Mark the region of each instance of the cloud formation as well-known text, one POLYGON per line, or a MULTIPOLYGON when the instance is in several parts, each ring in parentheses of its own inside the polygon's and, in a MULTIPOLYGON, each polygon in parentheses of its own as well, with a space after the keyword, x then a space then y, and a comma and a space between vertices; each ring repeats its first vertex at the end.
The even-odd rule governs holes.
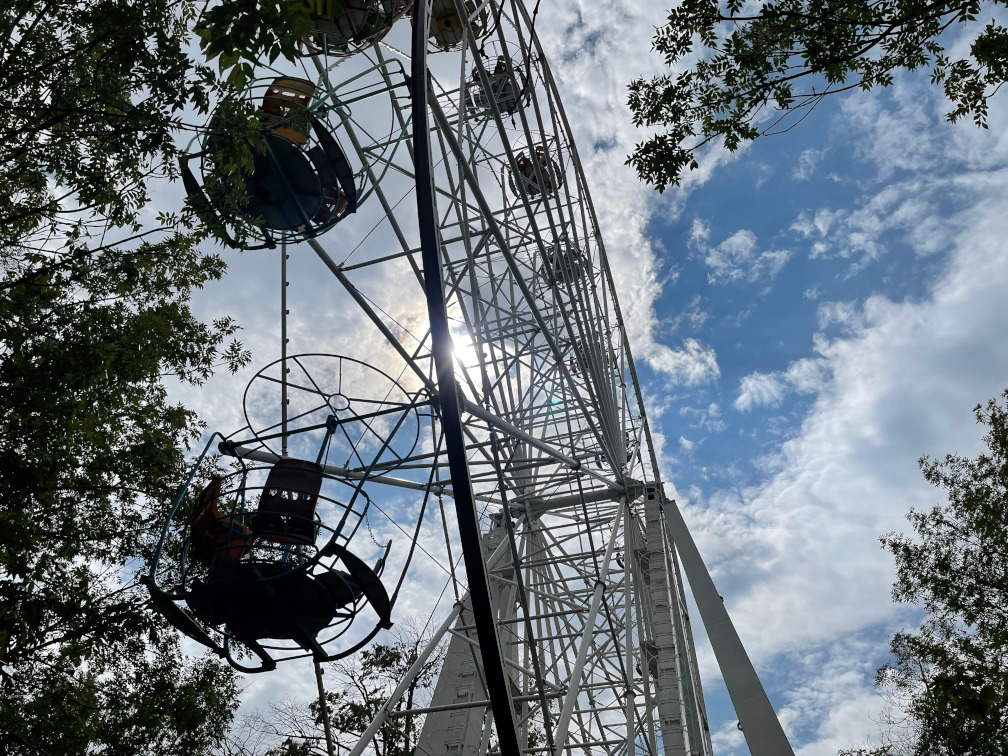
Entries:
POLYGON ((789 250, 777 249, 759 251, 757 236, 750 229, 739 229, 715 246, 710 246, 708 242, 710 231, 706 223, 698 218, 693 221, 689 238, 708 267, 708 282, 713 283, 751 284, 763 280, 773 280, 792 256, 789 250))
MULTIPOLYGON (((999 305, 1008 282, 1008 270, 1003 263, 1003 240, 1008 234, 1008 215, 1000 197, 971 209, 972 230, 959 236, 947 270, 923 302, 896 302, 879 295, 864 302, 848 334, 817 341, 822 365, 798 361, 781 375, 750 377, 746 402, 777 401, 784 382, 814 387, 818 395, 795 437, 783 443, 767 461, 768 477, 747 488, 710 497, 705 508, 688 506, 688 518, 747 646, 757 663, 802 648, 834 643, 847 636, 892 622, 900 612, 888 598, 893 574, 890 558, 877 547, 880 533, 906 529, 902 516, 910 507, 927 508, 941 498, 920 476, 915 461, 921 454, 974 453, 980 443, 970 408, 1003 388, 1008 374, 1008 314, 999 305)), ((845 718, 855 714, 836 703, 821 707, 816 734, 836 744, 845 718)), ((821 692, 828 672, 795 672, 792 681, 821 692)), ((807 695, 793 693, 803 707, 793 721, 809 719, 807 695)), ((876 660, 884 658, 884 633, 874 638, 876 660)), ((828 753, 825 745, 808 753, 828 753)))
POLYGON ((820 160, 823 153, 819 150, 813 148, 809 148, 800 153, 797 164, 792 170, 791 174, 793 179, 798 182, 807 181, 811 179, 820 160))
POLYGON ((635 357, 676 385, 696 386, 715 380, 720 374, 715 350, 691 337, 675 343, 664 343, 659 333, 661 323, 654 309, 664 287, 662 266, 645 232, 656 206, 655 195, 624 162, 640 134, 631 126, 625 102, 627 83, 636 76, 660 69, 660 59, 644 54, 639 42, 652 36, 654 19, 639 8, 614 3, 584 6, 571 2, 542 7, 537 29, 546 49, 556 51, 551 63, 567 114, 591 113, 591 118, 570 118, 583 163, 617 290, 630 344, 635 357), (598 145, 605 148, 589 150, 588 145, 598 145), (628 54, 629 49, 643 54, 628 54), (591 54, 582 54, 590 46, 591 54))
MULTIPOLYGON (((900 80, 890 93, 849 99, 833 123, 836 130, 858 127, 857 160, 872 167, 860 180, 854 204, 820 200, 800 210, 790 229, 808 244, 808 263, 828 269, 833 261, 852 260, 844 275, 803 281, 804 299, 819 302, 804 356, 792 357, 783 371, 752 370, 739 379, 725 432, 743 435, 768 423, 756 409, 766 406, 786 415, 792 393, 805 393, 812 400, 768 453, 741 459, 737 486, 706 492, 686 490, 684 512, 746 646, 780 710, 782 722, 801 756, 830 756, 875 734, 881 702, 873 690, 872 671, 886 659, 889 634, 919 621, 918 610, 891 604, 892 562, 877 542, 881 533, 908 530, 903 514, 939 503, 943 495, 924 481, 915 463, 920 455, 975 454, 981 444, 970 408, 1003 390, 1008 382, 1008 314, 1002 305, 1008 270, 1004 264, 1008 222, 1008 137, 941 123, 941 104, 925 81, 900 80), (846 281, 876 265, 849 288, 856 296, 837 296, 838 281, 846 281), (905 269, 914 277, 908 294, 905 269), (898 267, 893 250, 904 255, 898 267), (894 154, 913 141, 906 154, 894 154)), ((727 721, 714 734, 723 755, 748 753, 727 721)), ((718 677, 710 650, 700 650, 706 681, 718 677)), ((991 119, 1008 117, 1003 97, 992 105, 991 119)))

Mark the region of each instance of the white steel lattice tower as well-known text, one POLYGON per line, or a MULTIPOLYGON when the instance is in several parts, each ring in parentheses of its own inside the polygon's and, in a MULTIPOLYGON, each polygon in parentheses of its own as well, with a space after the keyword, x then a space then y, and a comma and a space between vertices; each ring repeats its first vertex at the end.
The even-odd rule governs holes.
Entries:
POLYGON ((421 245, 443 424, 459 423, 457 438, 445 431, 457 508, 484 512, 481 544, 466 543, 465 512, 459 511, 469 588, 444 627, 452 637, 415 753, 435 755, 492 753, 491 723, 495 718, 499 752, 711 754, 711 743, 680 571, 681 554, 751 750, 759 756, 792 752, 676 507, 664 494, 616 292, 570 128, 534 28, 535 20, 520 0, 505 3, 432 0, 425 10, 415 8, 412 46, 414 162, 421 245), (424 89, 415 84, 435 70, 424 89))
MULTIPOLYGON (((405 491, 421 500, 415 534, 443 533, 442 561, 457 599, 434 638, 351 753, 367 754, 386 717, 424 716, 413 743, 416 754, 712 754, 711 743, 682 577, 685 572, 752 754, 762 756, 790 755, 789 744, 678 511, 663 487, 615 286, 570 127, 535 29, 535 13, 520 0, 429 0, 408 10, 403 2, 348 0, 320 18, 295 71, 274 69, 261 105, 272 163, 257 164, 255 203, 265 247, 277 241, 310 246, 341 287, 319 307, 356 309, 371 331, 357 333, 330 389, 307 359, 283 356, 283 369, 264 384, 283 387, 283 453, 274 445, 280 424, 257 426, 245 397, 251 442, 221 446, 224 453, 268 464, 287 454, 289 391, 315 396, 330 419, 307 428, 329 428, 317 460, 328 476, 346 482, 374 502, 405 491), (401 696, 436 645, 451 636, 432 700, 407 710, 401 696), (392 407, 392 388, 361 380, 349 397, 342 366, 378 360, 401 399, 392 407), (417 416, 411 443, 399 444, 408 422, 375 427, 407 408, 417 416), (341 435, 352 450, 340 460, 325 450, 341 435), (415 318, 395 310, 411 300, 427 305, 415 318), (438 520, 437 499, 454 501, 454 516, 438 520), (290 122, 301 110, 310 114, 310 128, 290 122), (374 412, 363 411, 368 390, 376 392, 374 412)), ((338 532, 341 546, 319 550, 324 557, 362 549, 362 529, 338 532)), ((318 659, 332 658, 350 632, 335 641, 298 642, 318 659)), ((393 623, 400 590, 414 575, 405 568, 391 596, 393 623)), ((410 563, 386 548, 381 566, 410 563)), ((292 415, 291 424, 314 416, 308 408, 292 415)), ((390 498, 382 512, 407 511, 390 498)))

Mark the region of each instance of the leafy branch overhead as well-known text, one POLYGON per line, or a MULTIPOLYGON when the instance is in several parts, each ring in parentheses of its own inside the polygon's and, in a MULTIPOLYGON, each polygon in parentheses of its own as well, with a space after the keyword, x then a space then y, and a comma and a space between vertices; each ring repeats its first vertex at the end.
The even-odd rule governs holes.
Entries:
POLYGON ((170 399, 168 383, 200 384, 222 363, 234 370, 248 362, 249 354, 234 338, 238 324, 224 313, 206 322, 193 311, 193 292, 224 276, 224 259, 199 248, 208 231, 192 228, 191 213, 157 212, 152 199, 178 173, 179 141, 194 127, 183 120, 194 111, 202 123, 214 92, 224 89, 210 70, 189 58, 191 28, 198 12, 190 0, 79 0, 73 3, 18 0, 0 12, 0 80, 6 103, 0 111, 0 480, 0 716, 0 740, 7 754, 211 754, 234 715, 238 692, 231 672, 214 659, 184 656, 177 635, 154 610, 136 579, 178 484, 187 447, 202 431, 195 413, 170 399))
POLYGON ((253 61, 265 60, 272 64, 280 57, 295 59, 298 41, 311 29, 308 4, 302 0, 273 0, 269 2, 254 0, 238 0, 216 4, 206 10, 194 28, 202 51, 208 61, 217 60, 220 71, 228 74, 227 83, 240 90, 251 77, 254 68, 253 61))
POLYGON ((267 61, 271 64, 281 57, 292 60, 298 57, 300 42, 313 28, 313 16, 331 19, 343 12, 343 2, 339 0, 234 0, 213 5, 204 12, 194 29, 200 43, 201 50, 208 61, 216 60, 221 74, 227 74, 227 83, 239 90, 251 79, 254 68, 252 61, 267 61))
POLYGON ((636 125, 663 130, 637 145, 628 160, 641 177, 661 190, 681 182, 685 171, 697 168, 696 150, 719 139, 732 151, 758 137, 790 130, 828 95, 856 89, 867 90, 891 85, 898 70, 926 70, 950 101, 949 121, 970 117, 979 126, 987 128, 988 102, 1008 77, 1008 29, 992 20, 986 23, 981 17, 985 8, 991 12, 1006 0, 952 2, 940 0, 791 0, 748 5, 740 0, 684 0, 669 12, 666 23, 656 30, 652 48, 662 55, 670 72, 647 80, 641 76, 629 84, 629 103, 636 125), (969 53, 959 58, 949 51, 953 42, 959 50, 959 31, 967 36, 969 53))

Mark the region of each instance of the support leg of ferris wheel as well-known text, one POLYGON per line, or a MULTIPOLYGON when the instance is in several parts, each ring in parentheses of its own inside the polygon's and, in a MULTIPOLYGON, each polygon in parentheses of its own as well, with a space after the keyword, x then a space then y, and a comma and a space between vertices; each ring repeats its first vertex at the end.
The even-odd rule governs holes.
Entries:
POLYGON ((669 536, 682 560, 684 570, 739 721, 740 726, 753 756, 772 756, 776 754, 793 754, 792 748, 729 616, 675 501, 666 498, 662 510, 662 519, 668 530, 669 536))

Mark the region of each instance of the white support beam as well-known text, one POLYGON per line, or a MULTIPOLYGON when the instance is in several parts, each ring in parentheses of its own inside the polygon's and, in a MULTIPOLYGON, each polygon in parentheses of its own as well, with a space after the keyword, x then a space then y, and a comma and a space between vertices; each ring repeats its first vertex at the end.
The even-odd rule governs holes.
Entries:
POLYGON ((377 714, 372 722, 362 735, 348 756, 360 756, 370 743, 372 739, 386 720, 391 710, 398 702, 439 644, 452 623, 456 620, 463 607, 462 601, 456 603, 453 609, 411 666, 377 714))
POLYGON ((793 750, 728 614, 675 501, 664 497, 664 518, 679 555, 709 639, 738 718, 740 726, 752 756, 793 756, 793 750))
POLYGON ((632 555, 630 551, 631 535, 629 527, 624 527, 624 560, 625 564, 623 581, 624 593, 625 656, 624 667, 627 675, 625 708, 626 716, 626 740, 628 756, 634 754, 635 728, 634 715, 636 710, 635 701, 633 647, 633 599, 631 587, 632 555))

